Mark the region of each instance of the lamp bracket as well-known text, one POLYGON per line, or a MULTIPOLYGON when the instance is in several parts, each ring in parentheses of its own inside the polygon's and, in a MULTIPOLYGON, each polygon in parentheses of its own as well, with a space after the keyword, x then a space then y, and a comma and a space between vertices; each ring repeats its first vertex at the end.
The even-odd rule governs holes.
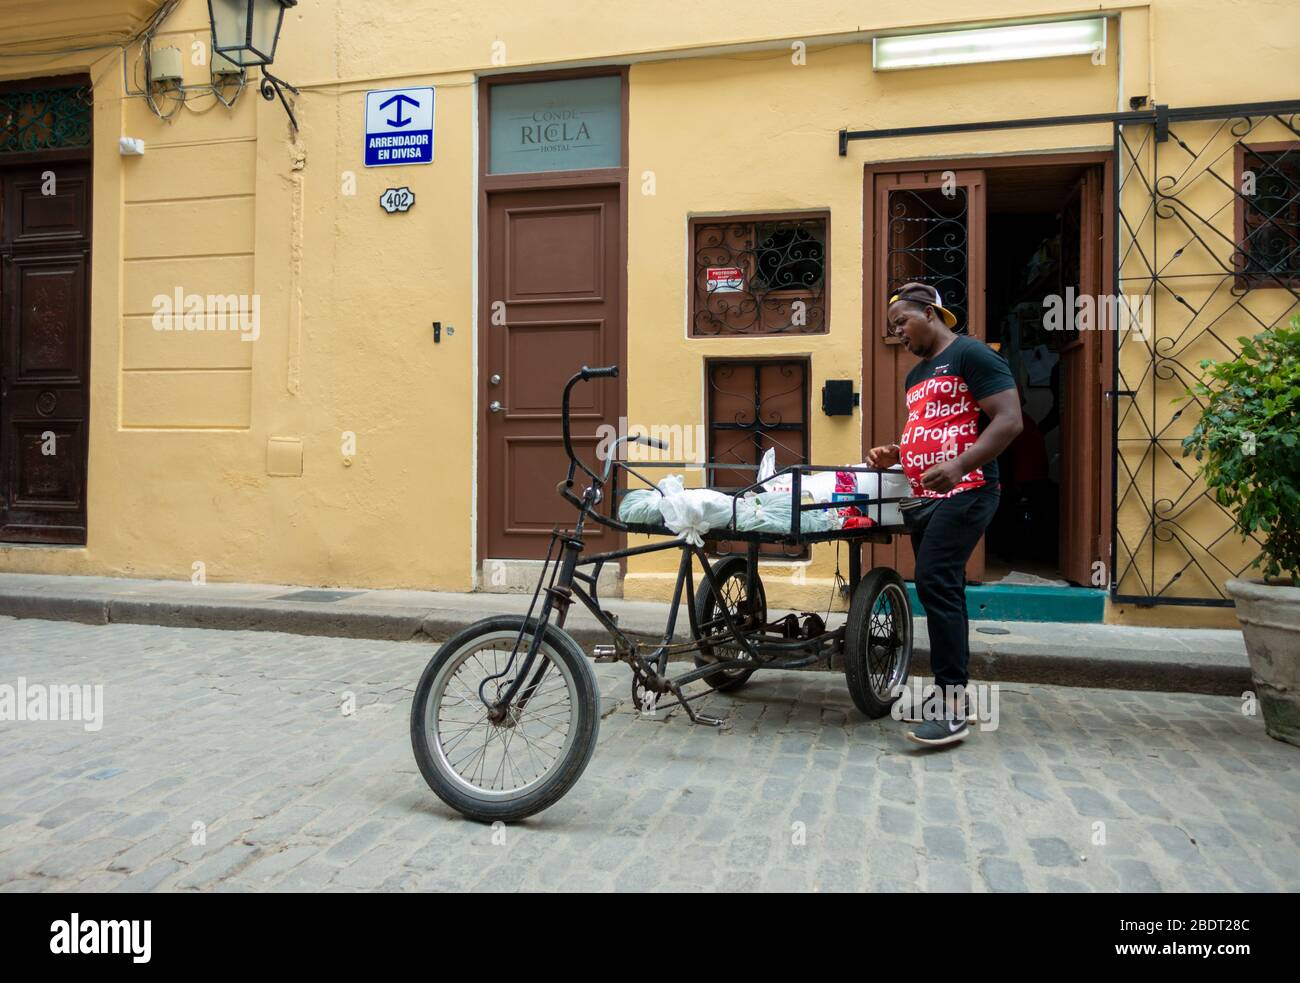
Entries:
POLYGON ((296 87, 276 77, 263 66, 261 80, 259 88, 260 93, 265 100, 272 101, 278 97, 289 118, 293 132, 296 136, 298 132, 297 120, 292 108, 283 94, 283 89, 287 89, 297 96, 301 91, 296 87))

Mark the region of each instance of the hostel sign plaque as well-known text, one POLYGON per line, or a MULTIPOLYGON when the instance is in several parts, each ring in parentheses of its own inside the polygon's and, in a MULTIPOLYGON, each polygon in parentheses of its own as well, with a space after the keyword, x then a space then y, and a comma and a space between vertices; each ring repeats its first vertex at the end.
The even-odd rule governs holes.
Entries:
POLYGON ((622 163, 622 80, 618 75, 539 82, 495 85, 490 91, 490 173, 521 173, 615 167, 622 163))

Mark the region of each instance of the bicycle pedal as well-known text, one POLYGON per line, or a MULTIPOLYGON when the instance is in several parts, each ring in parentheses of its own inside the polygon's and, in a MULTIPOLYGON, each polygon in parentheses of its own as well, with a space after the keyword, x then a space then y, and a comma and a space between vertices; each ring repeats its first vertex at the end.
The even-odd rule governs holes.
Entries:
POLYGON ((597 663, 612 663, 618 661, 616 648, 612 645, 608 645, 598 644, 593 647, 592 652, 593 659, 597 663))

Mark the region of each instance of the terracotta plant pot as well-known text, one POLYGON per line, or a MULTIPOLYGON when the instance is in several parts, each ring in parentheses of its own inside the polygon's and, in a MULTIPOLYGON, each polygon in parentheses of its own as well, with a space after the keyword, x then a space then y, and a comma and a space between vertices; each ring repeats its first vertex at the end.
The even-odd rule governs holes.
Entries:
POLYGON ((1300 587, 1266 585, 1258 581, 1230 580, 1225 587, 1235 601, 1237 614, 1242 626, 1255 687, 1268 735, 1300 747, 1300 587))

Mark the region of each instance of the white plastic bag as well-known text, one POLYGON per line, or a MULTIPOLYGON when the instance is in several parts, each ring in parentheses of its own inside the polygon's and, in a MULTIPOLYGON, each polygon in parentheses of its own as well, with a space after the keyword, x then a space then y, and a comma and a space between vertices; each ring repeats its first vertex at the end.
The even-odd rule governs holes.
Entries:
POLYGON ((729 526, 732 516, 732 498, 725 494, 707 489, 684 489, 681 476, 673 475, 660 481, 657 486, 665 495, 659 504, 665 525, 675 533, 684 534, 685 541, 696 546, 703 546, 703 535, 716 528, 729 526))
MULTIPOLYGON (((873 499, 868 503, 859 503, 858 507, 863 514, 886 526, 903 525, 898 502, 882 504, 873 500, 884 498, 911 497, 910 485, 902 473, 901 466, 895 466, 886 473, 864 472, 857 473, 857 494, 873 499)), ((871 467, 864 463, 857 467, 871 467)))
POLYGON ((673 494, 679 493, 683 491, 683 475, 670 475, 657 483, 658 489, 666 496, 673 494))
POLYGON ((815 503, 827 503, 832 502, 836 484, 836 474, 833 470, 803 474, 801 484, 801 493, 809 493, 815 503))
POLYGON ((754 489, 755 493, 774 492, 782 492, 789 493, 792 487, 792 475, 788 473, 772 478, 776 471, 775 462, 775 448, 770 448, 762 455, 756 480, 762 483, 758 488, 754 489))
MULTIPOLYGON (((785 473, 773 478, 776 470, 775 463, 775 448, 769 448, 761 457, 757 478, 764 485, 756 491, 760 493, 783 492, 789 495, 793 486, 793 474, 785 473)), ((835 472, 813 472, 801 475, 801 494, 808 493, 814 502, 831 503, 835 489, 835 472)))

